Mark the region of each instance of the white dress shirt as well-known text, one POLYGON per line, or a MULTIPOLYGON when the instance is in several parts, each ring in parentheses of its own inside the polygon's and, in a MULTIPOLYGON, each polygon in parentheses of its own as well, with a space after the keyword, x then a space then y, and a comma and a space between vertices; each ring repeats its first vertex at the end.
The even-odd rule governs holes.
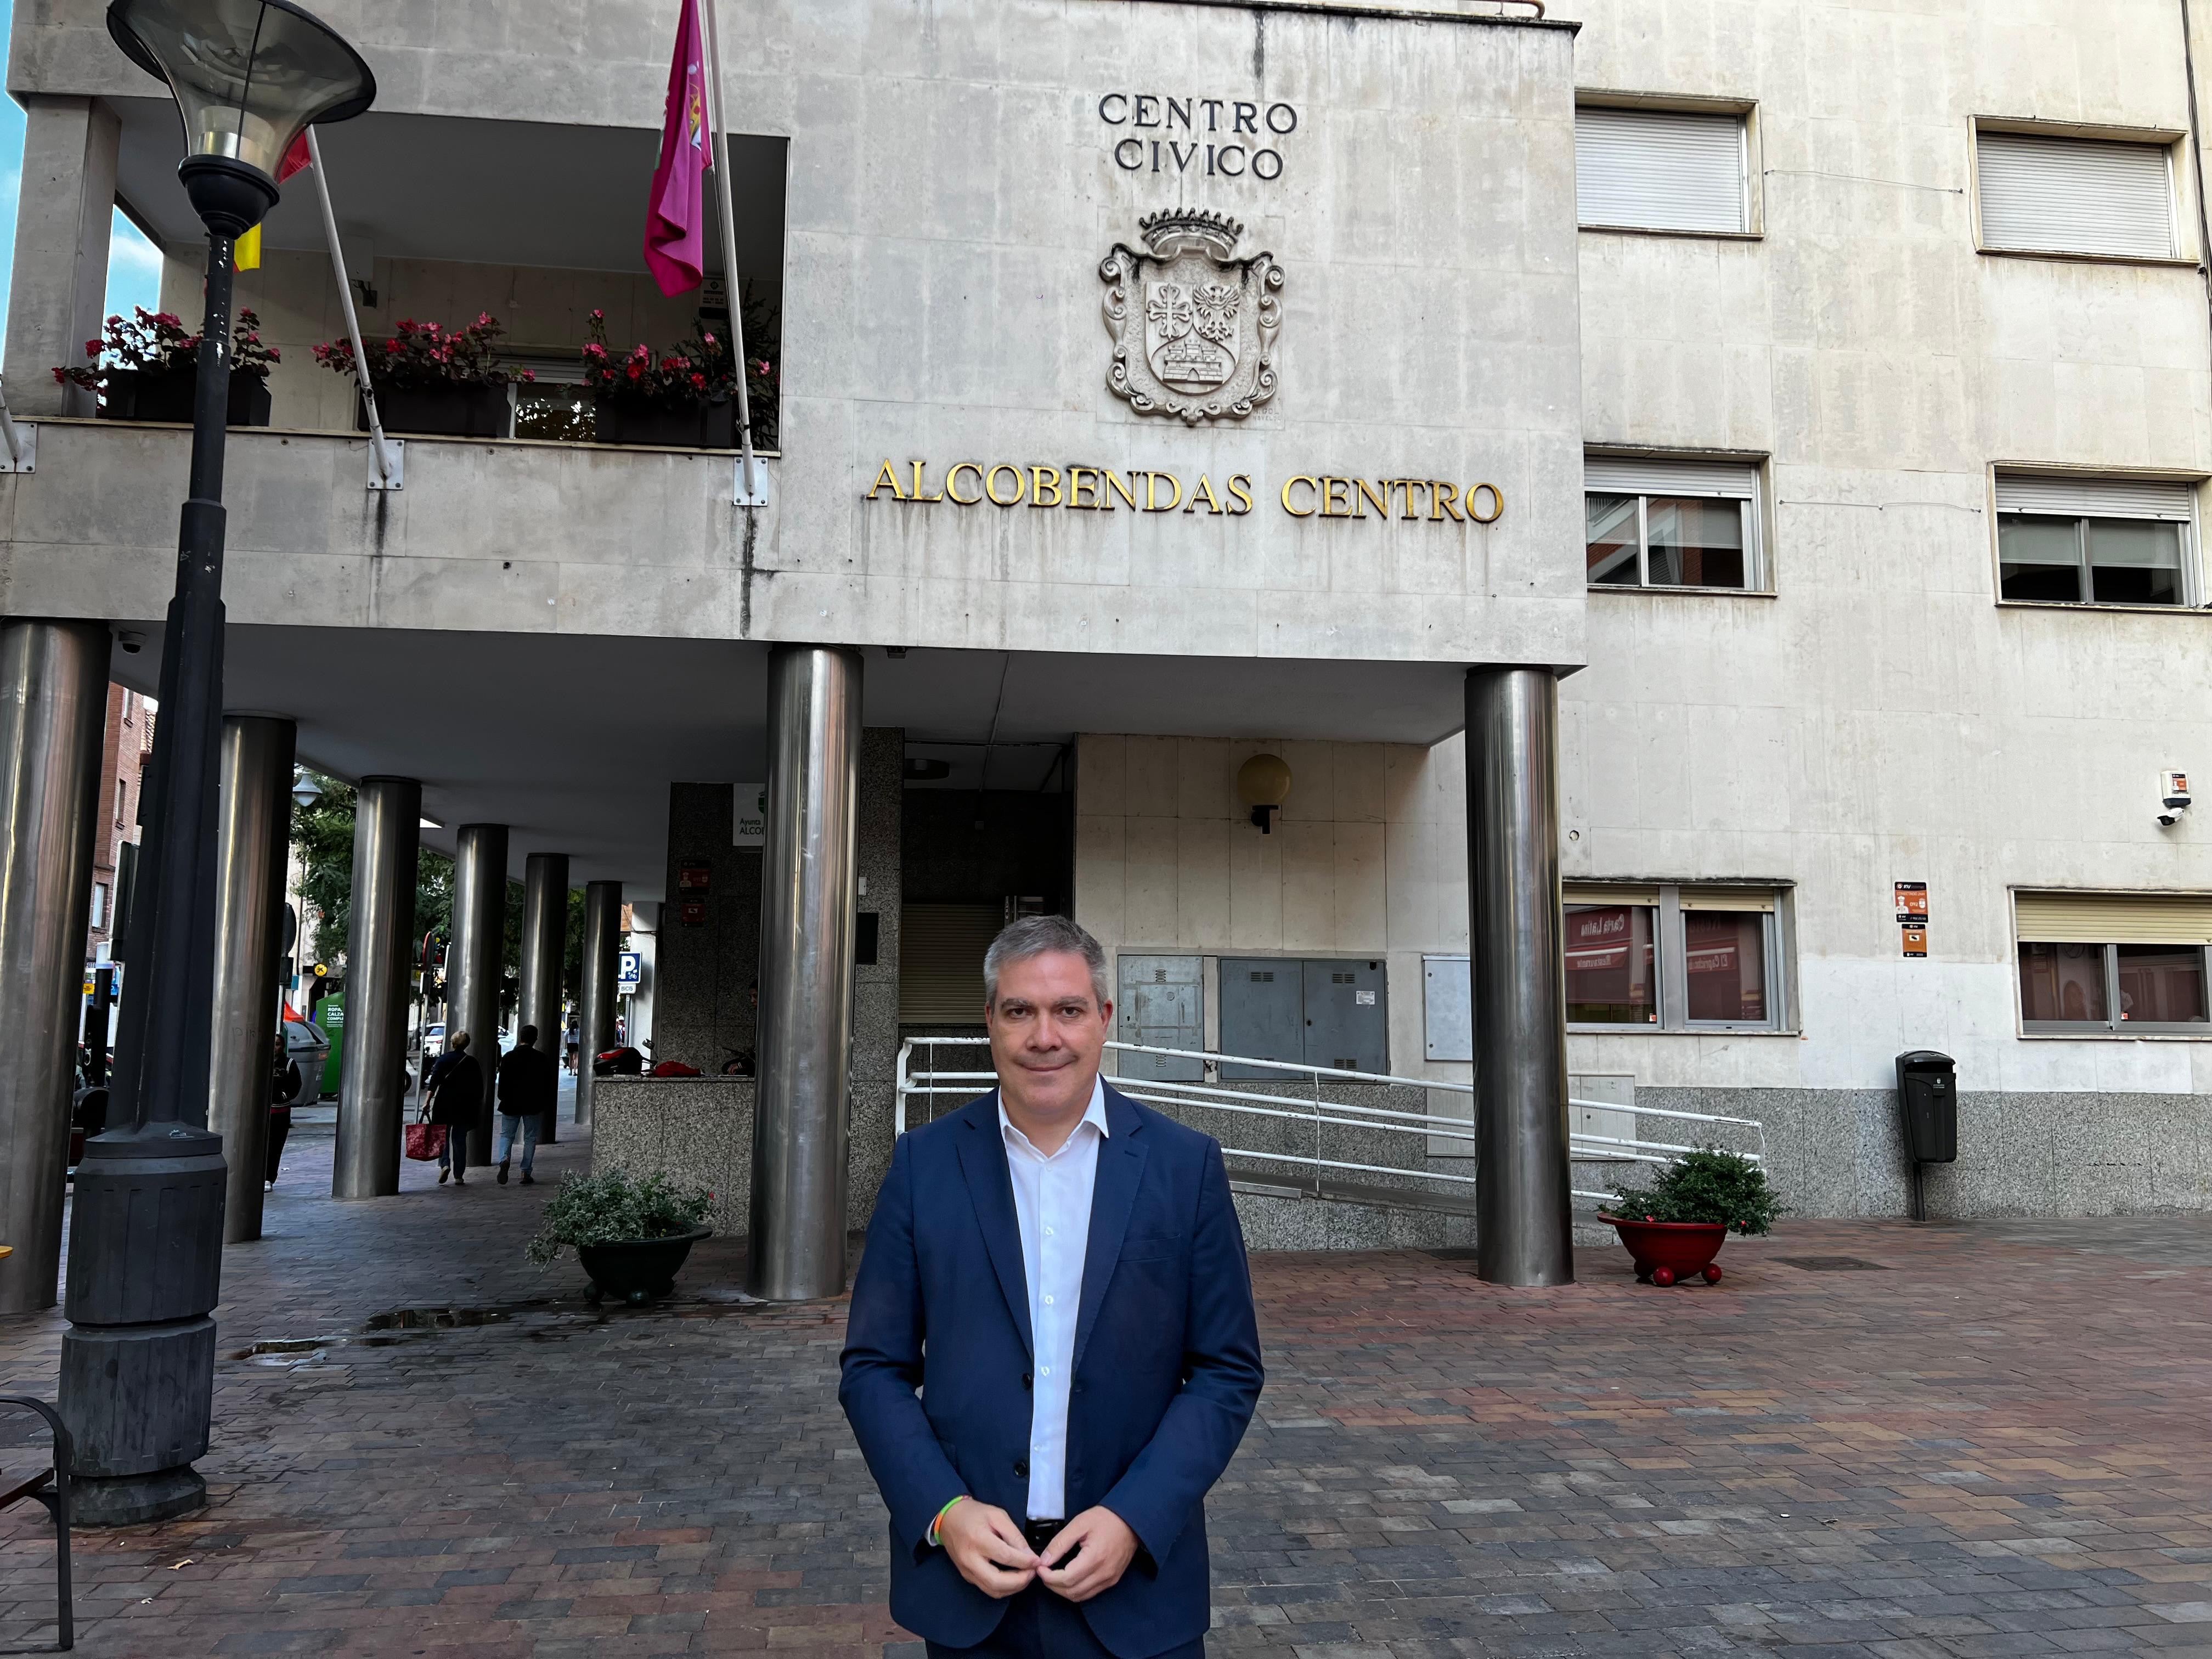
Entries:
POLYGON ((1029 1465, 1028 1517, 1065 1520, 1065 1486, 1071 1375, 1099 1147, 1108 1134, 1102 1079, 1095 1084, 1085 1117, 1057 1151, 1047 1157, 1012 1122, 1001 1101, 999 1111, 1023 1248, 1035 1362, 1029 1465))

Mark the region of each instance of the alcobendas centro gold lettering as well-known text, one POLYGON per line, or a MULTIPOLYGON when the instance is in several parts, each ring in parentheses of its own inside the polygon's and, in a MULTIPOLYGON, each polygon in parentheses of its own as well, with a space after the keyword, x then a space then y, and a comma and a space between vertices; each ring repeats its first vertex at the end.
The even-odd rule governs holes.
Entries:
MULTIPOLYGON (((1219 488, 1204 473, 1187 489, 1176 473, 1158 469, 995 463, 962 461, 951 465, 934 490, 928 486, 929 463, 910 459, 902 479, 899 465, 886 459, 864 500, 884 498, 909 504, 1000 507, 1112 512, 1118 507, 1141 513, 1243 516, 1254 510, 1251 475, 1233 474, 1219 488)), ((1495 523, 1505 510, 1502 489, 1487 481, 1461 488, 1454 481, 1413 477, 1357 478, 1328 475, 1297 475, 1285 482, 1279 496, 1289 517, 1390 520, 1393 492, 1398 495, 1401 521, 1495 523)))

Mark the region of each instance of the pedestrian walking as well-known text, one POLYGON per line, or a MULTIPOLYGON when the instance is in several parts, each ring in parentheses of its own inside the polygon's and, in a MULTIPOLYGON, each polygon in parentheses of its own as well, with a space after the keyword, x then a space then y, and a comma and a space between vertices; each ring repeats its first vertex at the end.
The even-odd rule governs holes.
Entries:
POLYGON ((578 1070, 580 1043, 579 1021, 576 1016, 571 1014, 567 1024, 565 1036, 565 1067, 571 1075, 580 1075, 578 1070))
POLYGON ((465 1031, 453 1034, 425 1085, 428 1097, 427 1121, 447 1127, 446 1146, 440 1154, 441 1185, 451 1176, 456 1185, 465 1185, 466 1139, 485 1109, 485 1079, 483 1067, 470 1050, 471 1035, 465 1031))
POLYGON ((497 1068, 498 1128, 495 1156, 498 1184, 507 1184, 512 1150, 519 1134, 521 1144, 521 1184, 533 1184, 534 1158, 545 1117, 557 1108, 558 1076, 554 1058, 537 1047, 538 1027, 526 1024, 520 1029, 515 1046, 500 1059, 497 1068))
POLYGON ((1098 1068, 1112 1018, 1103 949, 1069 919, 1030 916, 1002 931, 985 957, 986 1020, 999 1089, 897 1139, 851 1297, 840 1399, 890 1513, 890 1613, 926 1640, 931 1659, 1200 1659, 1211 1616, 1204 1497, 1225 1468, 1254 1412, 1263 1375, 1246 1255, 1218 1143, 1104 1086, 1098 1068))

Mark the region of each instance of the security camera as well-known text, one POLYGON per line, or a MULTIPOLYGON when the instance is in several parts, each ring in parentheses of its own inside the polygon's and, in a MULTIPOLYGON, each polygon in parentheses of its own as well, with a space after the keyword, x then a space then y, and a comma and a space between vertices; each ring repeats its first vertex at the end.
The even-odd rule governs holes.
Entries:
POLYGON ((2160 773, 2160 805, 2156 817, 2160 825, 2169 827, 2179 822, 2181 814, 2188 809, 2191 801, 2186 774, 2179 771, 2166 770, 2160 773))
POLYGON ((118 632, 117 637, 120 648, 126 654, 137 654, 143 650, 143 636, 137 631, 125 630, 118 632))

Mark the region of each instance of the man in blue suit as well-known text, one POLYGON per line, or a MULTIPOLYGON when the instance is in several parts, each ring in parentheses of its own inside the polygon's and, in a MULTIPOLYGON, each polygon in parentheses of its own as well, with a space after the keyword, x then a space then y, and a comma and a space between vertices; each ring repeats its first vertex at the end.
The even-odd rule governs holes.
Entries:
POLYGON ((1046 1659, 1200 1659, 1211 1613, 1203 1497, 1224 1471, 1254 1412, 1263 1378, 1246 1256, 1218 1144, 1105 1087, 1098 1069, 1111 1018, 1103 950, 1071 920, 1032 916, 1006 928, 986 955, 986 1017, 1000 1089, 899 1139, 875 1210, 853 1295, 840 1398, 890 1511, 892 1615, 927 1640, 930 1654, 1046 1659))

